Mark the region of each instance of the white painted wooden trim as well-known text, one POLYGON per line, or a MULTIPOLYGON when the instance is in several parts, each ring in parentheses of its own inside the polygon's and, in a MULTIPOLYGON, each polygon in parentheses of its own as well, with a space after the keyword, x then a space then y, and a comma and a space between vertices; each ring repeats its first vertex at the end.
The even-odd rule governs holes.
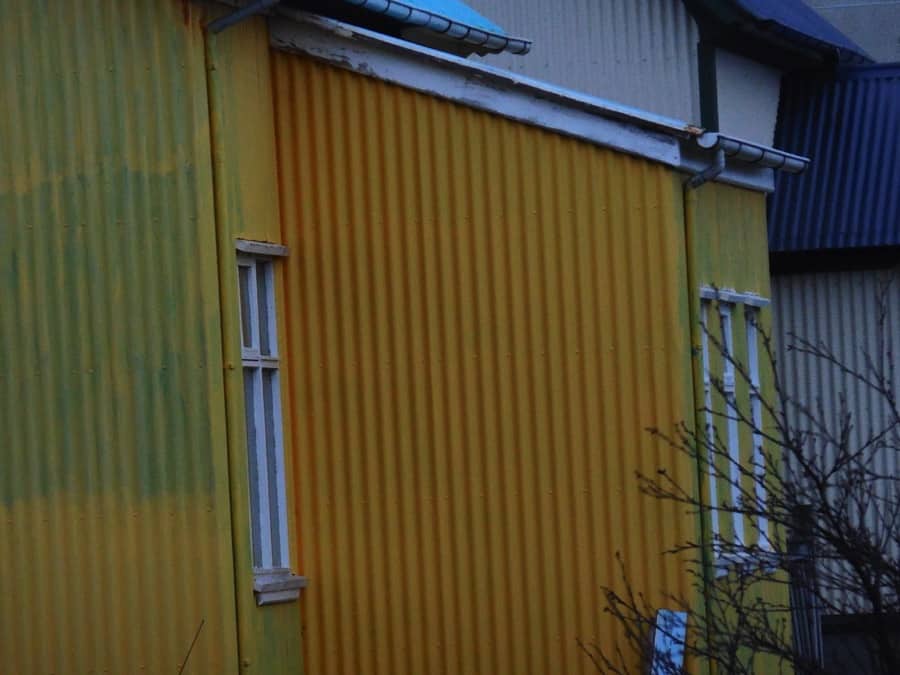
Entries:
POLYGON ((274 257, 285 257, 289 255, 289 251, 288 247, 280 244, 242 239, 237 239, 235 243, 235 247, 237 251, 247 254, 274 257))
POLYGON ((308 579, 303 576, 292 575, 290 569, 283 569, 260 570, 254 574, 254 592, 256 596, 258 606, 294 601, 299 598, 301 591, 308 586, 308 579))
POLYGON ((770 305, 770 299, 751 293, 743 292, 738 292, 733 289, 723 288, 717 288, 710 286, 702 286, 700 290, 700 295, 701 299, 710 300, 717 300, 721 302, 735 304, 741 304, 760 308, 770 305))
POLYGON ((720 552, 718 542, 721 533, 719 520, 717 482, 715 474, 715 455, 714 450, 716 439, 715 422, 712 410, 712 397, 711 368, 709 348, 709 316, 709 302, 701 302, 701 350, 706 432, 707 445, 708 483, 711 529, 714 563, 718 558, 720 552))
POLYGON ((273 47, 325 61, 336 66, 469 106, 675 167, 681 164, 680 138, 692 139, 701 131, 687 124, 560 88, 535 80, 354 26, 293 10, 281 10, 282 17, 270 19, 270 40, 273 47))
MULTIPOLYGON (((732 507, 738 507, 740 500, 741 463, 739 423, 737 419, 736 384, 736 369, 733 361, 735 357, 733 332, 733 305, 720 301, 718 307, 721 322, 722 342, 724 348, 722 381, 728 410, 726 412, 727 446, 729 457, 729 473, 732 507)), ((745 542, 743 516, 739 513, 731 512, 734 541, 741 543, 745 542)))
MULTIPOLYGON (((750 375, 750 400, 752 421, 756 429, 761 429, 763 421, 761 395, 760 390, 761 384, 759 360, 759 332, 757 324, 759 317, 759 308, 753 307, 745 307, 745 319, 748 361, 747 367, 750 375)), ((755 480, 755 495, 757 503, 763 511, 767 501, 767 491, 765 486, 766 470, 763 455, 763 438, 762 433, 754 431, 753 436, 753 456, 755 480)), ((759 515, 757 521, 757 528, 759 532, 758 547, 765 550, 771 550, 772 544, 769 532, 768 518, 764 515, 759 515)))
MULTIPOLYGON (((277 16, 270 19, 270 42, 275 48, 312 57, 339 67, 438 97, 670 166, 691 175, 711 164, 715 152, 697 145, 703 130, 691 124, 571 90, 345 23, 296 10, 278 8, 277 16)), ((774 169, 732 160, 715 181, 769 193, 774 190, 774 169)), ((761 148, 771 154, 784 155, 776 149, 761 148)))
POLYGON ((242 313, 246 312, 250 320, 250 345, 244 345, 242 331, 242 362, 244 378, 251 378, 253 383, 252 397, 245 396, 245 404, 251 414, 256 432, 253 447, 248 448, 248 456, 255 466, 257 476, 255 488, 259 503, 257 518, 251 525, 251 532, 258 532, 260 545, 258 564, 265 570, 286 565, 289 560, 288 515, 286 491, 286 471, 284 455, 282 410, 281 406, 276 313, 274 263, 269 255, 252 255, 242 252, 237 257, 238 270, 245 268, 249 270, 247 307, 243 307, 243 296, 239 293, 242 313), (267 378, 271 389, 271 426, 266 414, 265 390, 267 378), (263 321, 268 335, 269 353, 264 354, 261 340, 263 321), (270 491, 275 490, 274 498, 277 514, 271 509, 270 491), (264 276, 265 288, 261 288, 258 282, 260 271, 264 276), (274 474, 274 485, 270 485, 269 473, 270 467, 274 474), (266 317, 260 316, 259 307, 264 303, 266 317), (268 444, 270 430, 273 441, 271 453, 268 444), (273 522, 277 523, 277 531, 273 533, 273 522), (277 543, 280 556, 274 555, 277 543))

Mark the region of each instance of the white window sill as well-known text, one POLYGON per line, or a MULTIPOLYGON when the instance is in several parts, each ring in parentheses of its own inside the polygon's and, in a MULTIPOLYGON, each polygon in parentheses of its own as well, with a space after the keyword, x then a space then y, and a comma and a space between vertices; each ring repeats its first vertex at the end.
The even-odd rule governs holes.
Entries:
POLYGON ((308 579, 303 576, 294 575, 287 569, 273 569, 271 570, 257 570, 254 574, 254 591, 258 606, 295 601, 299 598, 301 591, 308 586, 308 579))

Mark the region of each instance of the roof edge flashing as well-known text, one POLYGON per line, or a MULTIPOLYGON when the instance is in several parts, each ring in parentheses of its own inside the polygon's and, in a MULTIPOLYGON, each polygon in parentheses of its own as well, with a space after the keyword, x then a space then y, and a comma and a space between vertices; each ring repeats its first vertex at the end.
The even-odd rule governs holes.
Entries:
MULTIPOLYGON (((336 20, 281 5, 276 14, 283 18, 283 23, 275 19, 270 32, 270 39, 274 47, 309 55, 381 79, 400 80, 405 77, 408 81, 397 81, 402 85, 422 90, 429 89, 426 72, 455 72, 467 76, 469 88, 474 88, 476 81, 488 84, 496 96, 511 90, 528 92, 537 100, 560 107, 581 109, 596 116, 626 123, 673 138, 692 138, 702 133, 702 129, 677 119, 656 114, 559 86, 502 69, 336 20), (405 73, 391 73, 373 67, 391 62, 397 66, 402 59, 409 68, 405 73), (354 45, 355 51, 344 50, 340 45, 341 40, 354 45), (310 44, 304 44, 299 40, 300 34, 310 37, 310 44), (368 50, 372 60, 365 62, 363 49, 368 50), (415 62, 418 73, 410 72, 415 62), (292 26, 296 35, 291 35, 292 26)), ((445 98, 454 98, 453 92, 429 92, 445 98)), ((464 104, 474 102, 466 97, 457 100, 464 104)))
POLYGON ((382 15, 411 26, 429 30, 449 39, 457 40, 471 45, 478 51, 493 53, 507 52, 518 55, 525 55, 531 50, 532 41, 524 38, 508 36, 503 33, 464 23, 443 15, 412 6, 399 0, 342 0, 347 4, 382 15))
MULTIPOLYGON (((666 165, 681 172, 692 173, 701 171, 709 166, 716 152, 701 146, 697 141, 704 131, 683 121, 657 115, 540 81, 325 17, 282 7, 276 17, 270 20, 270 43, 276 49, 306 56, 337 67, 443 99, 624 153, 666 165)), ((775 171, 767 165, 745 161, 743 156, 730 161, 715 181, 761 192, 773 192, 775 171)), ((788 154, 766 147, 768 160, 788 154)), ((735 140, 715 133, 720 138, 735 140)))

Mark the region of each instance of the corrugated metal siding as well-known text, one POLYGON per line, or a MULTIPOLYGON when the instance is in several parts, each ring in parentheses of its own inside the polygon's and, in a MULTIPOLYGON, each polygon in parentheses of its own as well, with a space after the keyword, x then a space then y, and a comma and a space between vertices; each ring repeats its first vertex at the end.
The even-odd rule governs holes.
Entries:
MULTIPOLYGON (((880 354, 878 321, 880 292, 883 284, 890 278, 885 271, 867 270, 774 276, 773 281, 776 335, 781 376, 788 395, 811 406, 821 399, 824 411, 831 411, 829 422, 836 431, 839 427, 840 396, 844 393, 854 426, 849 442, 860 448, 873 431, 885 429, 890 418, 883 398, 854 378, 849 377, 822 360, 788 349, 796 341, 792 334, 816 343, 820 341, 828 346, 838 358, 856 372, 868 372, 866 353, 876 357, 880 354)), ((900 286, 895 279, 887 287, 886 334, 892 342, 886 347, 900 355, 900 286)), ((894 450, 885 450, 876 469, 886 475, 900 475, 900 460, 894 450)), ((878 494, 894 501, 897 496, 888 494, 891 485, 882 484, 878 494)), ((852 597, 832 595, 835 602, 854 602, 852 597)), ((900 370, 893 384, 895 390, 900 390, 900 370)))
MULTIPOLYGON (((717 183, 709 183, 696 190, 688 191, 686 198, 687 241, 689 252, 693 352, 699 356, 702 346, 700 287, 704 285, 755 293, 765 298, 771 297, 766 236, 765 194, 717 183)), ((765 600, 773 606, 784 606, 789 601, 786 580, 783 576, 772 583, 758 582, 757 588, 765 600)), ((747 363, 746 324, 739 311, 733 314, 733 333, 734 354, 740 362, 747 363)), ((702 359, 694 358, 695 403, 694 410, 699 411, 706 406, 703 384, 702 359)), ((710 590, 709 603, 724 602, 727 607, 732 601, 734 590, 716 593, 720 585, 734 579, 734 574, 720 578, 710 590)), ((760 379, 764 396, 770 400, 774 396, 771 370, 761 356, 760 379)), ((743 457, 749 459, 753 442, 750 428, 741 424, 739 431, 739 446, 743 457)), ((783 666, 773 657, 757 656, 756 668, 759 673, 779 672, 783 666)), ((736 395, 742 410, 750 410, 750 392, 746 382, 737 376, 736 395)), ((710 346, 710 361, 713 372, 722 372, 723 357, 714 346, 710 346)), ((720 504, 732 499, 726 481, 718 481, 718 499, 720 504)), ((768 306, 760 311, 759 320, 764 330, 770 331, 772 312, 768 306)), ((733 535, 733 528, 727 515, 720 512, 720 527, 726 537, 733 535)), ((721 414, 725 413, 724 401, 715 394, 712 400, 713 408, 721 414)), ((744 527, 750 542, 754 541, 756 531, 753 524, 745 520, 744 527)), ((705 416, 698 412, 694 429, 705 429, 705 416)), ((715 321, 711 321, 711 335, 720 335, 715 321)), ((777 542, 784 534, 773 530, 769 533, 777 542)), ((720 420, 720 437, 726 438, 725 424, 720 420)), ((704 483, 704 494, 709 495, 708 483, 704 483)), ((708 529, 706 541, 711 541, 711 533, 708 529)), ((718 617, 724 616, 720 607, 718 617)))
POLYGON ((696 123, 700 120, 697 48, 700 34, 681 0, 594 0, 590 2, 571 0, 549 4, 544 0, 469 0, 469 4, 504 27, 507 32, 534 40, 531 51, 525 55, 491 55, 484 58, 485 63, 671 117, 696 123))
MULTIPOLYGON (((295 675, 302 672, 299 605, 295 602, 258 607, 253 589, 247 444, 239 310, 235 240, 239 238, 277 243, 281 241, 269 42, 266 19, 257 16, 208 39, 209 92, 213 137, 220 287, 225 383, 228 418, 228 450, 232 480, 231 490, 241 675, 295 675)), ((280 262, 275 264, 279 344, 283 353, 286 341, 283 305, 283 276, 280 262)), ((299 572, 296 541, 290 541, 293 572, 299 572)), ((289 443, 285 445, 286 465, 290 470, 292 455, 289 443)), ((286 416, 285 438, 289 439, 290 416, 286 416)), ((282 377, 282 400, 287 400, 285 381, 282 377)))
POLYGON ((13 674, 177 672, 202 621, 203 627, 184 673, 236 673, 237 668, 216 267, 204 56, 200 19, 191 3, 101 0, 20 2, 1 0, 0 5, 0 284, 0 524, 0 671, 13 674))
POLYGON ((640 496, 633 473, 666 464, 683 484, 692 485, 696 471, 645 432, 649 425, 667 426, 692 414, 691 366, 680 181, 665 168, 280 52, 273 57, 284 239, 289 244, 287 312, 301 565, 312 583, 303 596, 305 662, 310 673, 535 673, 588 673, 592 668, 575 638, 614 643, 599 586, 620 583, 614 553, 622 550, 634 585, 662 603, 661 590, 691 596, 690 580, 661 550, 697 533, 696 522, 681 509, 640 496))
POLYGON ((896 64, 845 69, 834 81, 815 81, 806 77, 789 79, 784 82, 775 146, 813 158, 810 168, 799 177, 778 172, 776 180, 776 190, 770 201, 769 214, 770 247, 774 251, 804 251, 820 249, 900 245, 900 129, 900 68, 896 64))

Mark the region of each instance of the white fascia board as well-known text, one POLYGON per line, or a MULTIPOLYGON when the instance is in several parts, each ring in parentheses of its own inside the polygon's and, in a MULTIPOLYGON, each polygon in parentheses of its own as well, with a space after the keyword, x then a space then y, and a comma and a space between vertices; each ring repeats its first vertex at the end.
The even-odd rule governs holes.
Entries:
POLYGON ((279 17, 270 19, 270 42, 274 48, 310 56, 336 66, 452 101, 677 168, 683 168, 680 140, 695 138, 701 131, 686 124, 552 86, 544 83, 350 25, 298 11, 282 10, 279 17))
MULTIPOLYGON (((714 161, 715 151, 698 146, 703 130, 681 121, 657 115, 587 95, 348 24, 296 10, 278 9, 278 16, 270 18, 270 43, 274 48, 308 56, 335 66, 421 92, 663 164, 690 174, 702 171, 714 161)), ((714 181, 762 192, 773 192, 775 183, 773 168, 732 160, 714 181)))

